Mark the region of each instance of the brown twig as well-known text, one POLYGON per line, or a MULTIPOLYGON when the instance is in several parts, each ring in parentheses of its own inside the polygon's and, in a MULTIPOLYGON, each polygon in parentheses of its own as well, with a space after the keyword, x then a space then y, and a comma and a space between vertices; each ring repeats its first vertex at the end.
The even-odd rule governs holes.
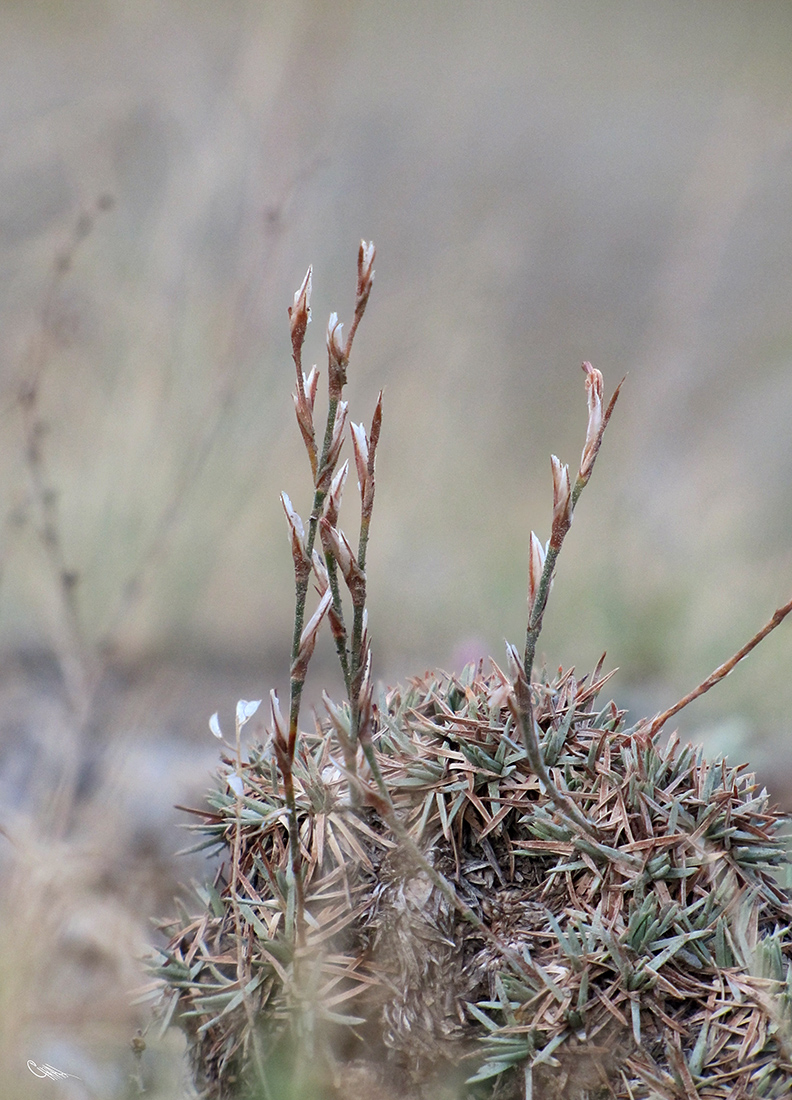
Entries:
POLYGON ((671 707, 654 718, 644 733, 645 737, 652 738, 657 734, 664 724, 696 699, 708 691, 723 679, 769 634, 792 612, 792 599, 786 604, 776 610, 771 618, 758 633, 729 659, 712 672, 705 680, 671 707))

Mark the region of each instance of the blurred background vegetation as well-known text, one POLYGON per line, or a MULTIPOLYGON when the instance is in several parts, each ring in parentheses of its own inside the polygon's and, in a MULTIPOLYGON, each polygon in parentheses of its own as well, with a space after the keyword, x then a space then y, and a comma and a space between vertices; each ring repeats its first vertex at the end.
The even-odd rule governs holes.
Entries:
MULTIPOLYGON (((0 859, 30 907, 34 865, 53 958, 73 957, 96 987, 79 1012, 72 978, 55 985, 37 949, 19 947, 37 919, 17 905, 5 923, 0 1010, 16 1012, 0 1053, 20 1097, 43 1092, 24 1066, 27 1057, 67 1061, 88 1084, 60 1083, 62 1095, 126 1096, 132 1071, 102 1030, 111 1026, 96 989, 116 992, 117 1036, 141 1021, 124 1009, 131 957, 145 946, 147 917, 169 911, 174 878, 174 801, 200 797, 216 752, 205 719, 286 682, 292 611, 291 564, 279 490, 308 511, 307 465, 292 415, 287 308, 309 262, 314 265, 313 319, 305 354, 324 371, 324 325, 331 309, 349 319, 359 238, 377 242, 377 281, 350 367, 351 417, 368 422, 380 386, 386 395, 369 568, 369 600, 376 672, 385 682, 503 650, 524 635, 528 532, 550 534, 550 452, 575 465, 586 429, 581 359, 603 370, 607 392, 629 374, 597 467, 564 550, 540 646, 548 664, 588 669, 606 649, 616 698, 636 716, 669 706, 744 642, 792 592, 792 10, 785 0, 661 0, 429 2, 208 0, 4 0, 0 5, 0 601, 0 823, 10 838, 0 859), (79 1027, 79 1043, 58 1054, 67 1027, 79 1027)), ((682 734, 752 763, 781 802, 792 808, 792 631, 783 627, 722 686, 680 718, 682 734)), ((328 642, 313 669, 314 688, 340 691, 328 642)), ((166 1070, 148 1067, 150 1089, 176 1088, 166 1070)))

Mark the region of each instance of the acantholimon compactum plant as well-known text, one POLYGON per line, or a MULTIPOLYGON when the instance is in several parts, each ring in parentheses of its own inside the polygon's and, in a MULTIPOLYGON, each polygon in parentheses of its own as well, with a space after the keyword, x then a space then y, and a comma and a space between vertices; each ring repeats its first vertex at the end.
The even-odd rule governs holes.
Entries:
POLYGON ((375 691, 366 609, 366 553, 375 494, 375 461, 382 420, 381 393, 370 426, 349 425, 361 507, 356 549, 339 526, 339 509, 350 466, 341 457, 349 409, 343 395, 353 340, 372 291, 374 246, 360 243, 354 317, 346 340, 334 313, 327 328, 328 406, 322 439, 314 422, 319 373, 303 374, 302 355, 310 313, 310 268, 289 312, 296 380, 295 409, 314 484, 307 525, 283 493, 296 581, 289 705, 271 693, 269 730, 264 743, 242 747, 242 730, 260 703, 239 701, 234 739, 226 741, 215 715, 210 724, 225 746, 217 781, 199 815, 200 844, 219 856, 213 880, 198 889, 196 907, 164 925, 168 941, 154 961, 163 1027, 174 1021, 186 1032, 194 1089, 207 1100, 247 1097, 274 1100, 505 1098, 595 1100, 734 1100, 792 1096, 792 905, 778 875, 790 862, 778 830, 783 822, 751 775, 662 734, 667 721, 719 680, 792 610, 788 603, 743 649, 673 708, 628 727, 618 706, 601 698, 609 674, 535 673, 534 658, 557 558, 592 470, 619 391, 605 405, 601 372, 584 363, 588 418, 584 449, 575 475, 553 455, 553 523, 546 547, 531 534, 525 650, 509 645, 505 662, 422 676, 403 686, 375 691), (301 727, 301 697, 318 633, 329 625, 347 689, 342 703, 324 696, 325 715, 308 731, 301 727))

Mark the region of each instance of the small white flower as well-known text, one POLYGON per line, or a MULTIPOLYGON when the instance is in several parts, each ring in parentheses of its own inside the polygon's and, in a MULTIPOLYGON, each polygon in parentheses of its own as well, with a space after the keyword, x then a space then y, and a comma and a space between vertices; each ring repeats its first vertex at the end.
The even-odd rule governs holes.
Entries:
POLYGON ((572 519, 571 502, 571 489, 568 465, 562 465, 560 460, 553 454, 551 460, 553 483, 553 533, 559 532, 561 539, 568 529, 572 519))
POLYGON ((245 725, 256 712, 261 704, 261 700, 250 701, 246 700, 238 700, 236 710, 236 718, 237 724, 240 729, 245 725))
POLYGON ((307 377, 303 374, 303 383, 307 401, 311 412, 313 412, 316 393, 317 391, 319 375, 315 364, 311 369, 307 377))
POLYGON ((600 371, 592 367, 591 363, 585 362, 581 365, 586 375, 586 387, 588 411, 588 420, 586 438, 578 476, 585 482, 590 476, 599 448, 604 428, 604 416, 602 404, 603 394, 603 377, 600 371))
POLYGON ((348 473, 348 461, 345 461, 335 475, 331 483, 330 489, 326 498, 323 511, 324 516, 334 525, 337 521, 345 485, 348 473))
POLYGON ((291 528, 298 536, 301 542, 304 542, 305 535, 303 523, 300 516, 294 509, 287 493, 285 491, 280 493, 282 504, 291 528))
POLYGON ((546 553, 535 533, 531 531, 530 542, 529 569, 528 600, 530 614, 532 613, 545 563, 546 553))
POLYGON ((230 789, 240 798, 244 796, 244 786, 240 777, 237 774, 233 773, 227 776, 227 783, 230 789))
POLYGON ((277 743, 285 746, 288 736, 287 728, 280 707, 278 696, 276 691, 273 688, 270 692, 270 703, 273 726, 273 732, 277 743))
POLYGON ((312 559, 313 569, 317 584, 320 596, 327 590, 329 583, 329 576, 324 560, 315 548, 312 553, 312 559))
POLYGON ((368 479, 369 447, 364 425, 352 422, 351 426, 354 454, 358 478, 358 486, 361 493, 363 493, 368 479))
POLYGON ((323 519, 321 523, 321 528, 323 543, 335 559, 348 583, 357 564, 356 558, 344 533, 323 519))
POLYGON ((360 249, 360 263, 361 273, 366 279, 371 279, 373 275, 371 268, 374 260, 376 248, 373 241, 368 243, 364 240, 361 240, 360 249))
POLYGON ((302 631, 299 644, 300 651, 307 649, 312 653, 318 631, 322 621, 332 602, 332 593, 329 588, 321 598, 313 615, 302 631))
POLYGON ((217 711, 209 718, 209 726, 210 730, 215 737, 222 740, 223 734, 219 722, 219 715, 217 711))
POLYGON ((328 350, 332 358, 338 361, 342 361, 344 357, 344 345, 342 337, 343 322, 339 322, 337 314, 334 311, 330 316, 327 331, 327 342, 328 350))
POLYGON ((310 322, 310 300, 312 288, 312 266, 309 266, 308 270, 300 287, 294 295, 293 306, 294 313, 299 313, 304 312, 306 316, 306 324, 310 322))

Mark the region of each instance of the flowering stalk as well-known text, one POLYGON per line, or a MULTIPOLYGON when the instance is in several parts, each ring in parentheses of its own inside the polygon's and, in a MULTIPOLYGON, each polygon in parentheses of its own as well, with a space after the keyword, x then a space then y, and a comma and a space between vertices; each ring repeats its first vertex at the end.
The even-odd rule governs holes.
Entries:
MULTIPOLYGON (((349 657, 347 646, 347 633, 344 621, 340 589, 335 557, 325 549, 325 557, 321 567, 332 593, 332 605, 328 613, 328 617, 341 667, 347 694, 350 692, 350 680, 349 657)), ((324 549, 326 543, 322 528, 325 523, 334 528, 337 524, 342 496, 348 473, 348 461, 346 461, 334 477, 327 497, 324 504, 323 515, 320 521, 320 532, 324 549)), ((321 579, 320 585, 325 582, 321 579)))
MULTIPOLYGON (((327 331, 328 369, 328 411, 321 453, 317 456, 313 418, 313 400, 318 379, 314 370, 306 379, 302 372, 302 347, 310 314, 311 268, 295 297, 295 303, 290 312, 293 357, 297 375, 297 392, 295 399, 298 423, 308 451, 314 478, 314 501, 304 542, 305 557, 311 564, 316 536, 326 499, 333 486, 333 479, 343 441, 348 406, 341 399, 352 342, 369 297, 373 278, 372 264, 375 252, 374 245, 361 242, 358 259, 358 283, 354 319, 346 343, 342 339, 342 324, 335 313, 331 314, 327 331)), ((292 651, 292 667, 290 709, 290 742, 295 739, 304 679, 304 669, 296 666, 305 613, 305 606, 311 569, 295 568, 296 591, 295 618, 292 651)), ((339 590, 334 578, 335 562, 326 562, 332 594, 332 606, 336 628, 340 632, 343 622, 339 590)), ((343 486, 337 489, 338 504, 343 486)))
POLYGON ((594 838, 597 834, 594 828, 566 795, 559 791, 549 774, 540 746, 534 717, 530 686, 536 647, 551 586, 556 562, 565 538, 571 526, 575 507, 582 491, 590 478, 604 432, 619 394, 621 383, 616 389, 605 412, 602 405, 602 374, 588 363, 582 363, 586 378, 588 417, 586 438, 575 485, 571 485, 568 466, 562 464, 555 455, 551 456, 553 484, 553 513, 550 539, 545 549, 532 531, 530 543, 528 591, 528 618, 524 658, 521 668, 513 647, 509 647, 513 689, 508 698, 508 704, 522 736, 528 762, 563 815, 594 838))
MULTIPOLYGON (((375 492, 375 465, 382 420, 382 392, 378 398, 368 435, 362 425, 352 424, 352 440, 361 501, 361 516, 357 556, 338 525, 338 513, 346 475, 346 465, 333 477, 340 447, 339 417, 345 418, 346 406, 339 412, 351 345, 371 292, 375 246, 361 242, 358 258, 358 277, 355 312, 346 343, 341 340, 341 326, 333 313, 328 328, 329 384, 330 405, 322 454, 318 461, 312 460, 316 492, 307 537, 284 503, 290 523, 297 589, 297 608, 292 671, 292 703, 288 735, 274 692, 272 707, 275 752, 282 774, 291 776, 299 698, 313 644, 301 660, 296 640, 298 624, 302 623, 311 562, 321 596, 319 608, 301 638, 327 613, 339 651, 350 703, 349 726, 342 712, 325 695, 325 704, 345 755, 353 799, 356 795, 375 805, 415 861, 448 901, 490 941, 520 974, 531 967, 480 920, 451 885, 426 858, 399 818, 378 764, 372 738, 374 722, 370 647, 366 625, 366 556, 375 492), (352 639, 348 652, 336 574, 340 569, 353 603, 352 639), (369 763, 378 795, 358 776, 355 761, 358 743, 369 763), (324 566, 313 548, 318 527, 324 551, 324 566)), ((301 431, 311 457, 312 423, 304 429, 299 410, 314 406, 308 379, 303 378, 298 354, 298 393, 295 399, 301 431)), ((292 846, 292 819, 296 827, 292 793, 290 809, 290 850, 292 846)))
POLYGON ((314 478, 316 474, 317 453, 313 419, 313 412, 318 376, 315 366, 307 378, 302 372, 302 348, 310 318, 310 298, 312 286, 312 269, 310 265, 302 284, 294 296, 294 304, 289 309, 292 355, 295 365, 297 380, 297 392, 294 396, 295 409, 299 427, 308 452, 314 478))
POLYGON ((570 485, 569 471, 555 456, 551 457, 554 497, 551 537, 541 560, 536 547, 542 548, 532 532, 529 571, 528 619, 523 667, 527 681, 530 685, 536 647, 549 594, 556 562, 566 535, 571 525, 575 507, 582 492, 590 478, 603 436, 619 394, 623 380, 619 383, 605 411, 602 404, 603 381, 601 373, 586 362, 581 365, 586 375, 588 414, 587 435, 574 487, 570 485))
POLYGON ((342 325, 334 312, 330 317, 327 332, 328 370, 328 411, 322 447, 318 452, 313 414, 318 378, 315 366, 306 377, 302 365, 302 352, 310 314, 312 267, 308 271, 289 310, 292 353, 298 383, 294 398, 297 421, 308 455, 314 483, 314 499, 307 532, 285 493, 281 498, 290 528, 295 575, 295 614, 291 656, 289 717, 287 734, 273 714, 276 758, 282 774, 289 819, 290 877, 294 883, 296 937, 301 940, 304 915, 304 902, 300 864, 300 851, 293 769, 297 745, 301 699, 308 668, 322 620, 328 614, 346 681, 351 685, 342 608, 336 570, 336 558, 325 550, 325 566, 315 560, 314 546, 323 512, 334 530, 346 473, 335 474, 346 427, 347 404, 341 400, 353 339, 372 290, 374 244, 361 242, 358 257, 358 276, 354 317, 346 343, 342 338, 342 325), (307 592, 312 572, 316 575, 321 599, 312 618, 305 624, 307 592))
POLYGON ((371 681, 368 672, 361 683, 360 676, 370 665, 370 652, 366 627, 366 555, 375 491, 375 465, 382 420, 382 391, 380 391, 367 438, 362 425, 353 425, 353 444, 361 498, 361 516, 357 560, 362 580, 357 596, 352 589, 353 607, 353 629, 351 647, 351 680, 352 738, 356 741, 361 729, 366 733, 370 721, 371 703, 371 681))

